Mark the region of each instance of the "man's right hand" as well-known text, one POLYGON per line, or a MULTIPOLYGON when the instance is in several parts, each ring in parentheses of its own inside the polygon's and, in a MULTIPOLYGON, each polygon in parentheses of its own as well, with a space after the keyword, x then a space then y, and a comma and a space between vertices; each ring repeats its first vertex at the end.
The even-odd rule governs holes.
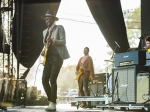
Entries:
POLYGON ((75 74, 78 75, 79 73, 79 71, 76 71, 75 74))
POLYGON ((44 56, 45 52, 43 50, 41 53, 41 56, 44 56))

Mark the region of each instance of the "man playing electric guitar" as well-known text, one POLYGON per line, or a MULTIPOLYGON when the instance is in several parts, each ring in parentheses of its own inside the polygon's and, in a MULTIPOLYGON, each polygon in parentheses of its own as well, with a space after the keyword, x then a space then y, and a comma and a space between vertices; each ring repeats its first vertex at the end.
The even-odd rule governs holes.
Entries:
MULTIPOLYGON (((86 47, 84 49, 84 56, 81 57, 76 67, 76 73, 78 81, 79 88, 80 94, 80 96, 90 96, 90 94, 88 88, 89 82, 93 80, 94 76, 94 72, 93 61, 91 57, 90 55, 89 57, 89 49, 90 48, 86 47), (79 77, 78 79, 78 75, 80 75, 79 77), (84 91, 83 89, 84 87, 84 91)), ((83 106, 81 107, 85 107, 90 108, 91 106, 91 102, 88 102, 88 105, 86 105, 86 102, 83 102, 83 106)))
POLYGON ((53 11, 48 10, 41 18, 45 21, 48 28, 43 31, 43 42, 45 46, 42 52, 41 51, 41 55, 46 57, 46 59, 44 63, 43 62, 44 67, 42 79, 42 83, 47 96, 48 97, 49 105, 45 110, 48 111, 56 111, 56 107, 57 91, 57 79, 58 75, 63 63, 63 60, 68 59, 70 56, 67 49, 66 44, 66 39, 64 27, 61 25, 56 25, 55 22, 59 20, 58 19, 55 15, 53 11), (49 45, 47 49, 48 49, 46 54, 45 50, 46 52, 47 43, 49 43, 49 45), (49 29, 51 29, 50 31, 49 33, 49 29))

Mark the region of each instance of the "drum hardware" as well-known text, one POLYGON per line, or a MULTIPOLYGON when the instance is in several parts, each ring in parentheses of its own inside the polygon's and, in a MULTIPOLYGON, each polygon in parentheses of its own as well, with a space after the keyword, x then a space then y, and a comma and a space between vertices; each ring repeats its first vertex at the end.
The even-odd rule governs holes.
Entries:
MULTIPOLYGON (((117 48, 117 47, 120 48, 119 44, 115 41, 114 40, 115 48, 114 49, 111 57, 110 60, 114 59, 114 55, 117 48)), ((107 85, 106 86, 106 93, 109 93, 107 85)), ((107 83, 107 74, 106 75, 106 85, 107 83)), ((108 66, 107 68, 107 72, 108 74, 108 66)), ((114 62, 113 60, 113 64, 114 66, 114 62)), ((107 60, 106 62, 108 62, 107 60)), ((109 60, 109 62, 110 62, 110 61, 109 60)))
POLYGON ((116 78, 115 78, 115 84, 114 84, 113 91, 112 91, 112 95, 114 95, 114 91, 115 91, 115 89, 116 89, 117 92, 117 98, 116 101, 113 102, 113 103, 119 103, 120 102, 120 98, 119 98, 119 92, 118 92, 118 72, 117 72, 116 78), (116 88, 115 88, 116 87, 116 88))
POLYGON ((114 60, 105 60, 103 61, 110 62, 114 62, 114 60))
MULTIPOLYGON (((111 70, 112 73, 112 69, 114 66, 114 60, 110 59, 111 60, 104 60, 107 64, 106 71, 106 75, 105 73, 106 79, 106 86, 105 90, 106 94, 110 94, 109 95, 113 92, 111 92, 111 88, 108 87, 108 77, 109 79, 109 80, 113 80, 112 79, 111 77, 110 79, 109 68, 110 64, 109 66, 108 63, 109 62, 113 63, 111 65, 112 67, 111 70), (108 75, 109 75, 109 76, 108 76, 108 75)), ((112 55, 112 57, 113 57, 113 56, 112 55)), ((111 82, 112 82, 113 81, 111 81, 111 82)))
POLYGON ((111 73, 108 78, 107 83, 108 93, 107 94, 111 95, 112 93, 112 73, 111 73))

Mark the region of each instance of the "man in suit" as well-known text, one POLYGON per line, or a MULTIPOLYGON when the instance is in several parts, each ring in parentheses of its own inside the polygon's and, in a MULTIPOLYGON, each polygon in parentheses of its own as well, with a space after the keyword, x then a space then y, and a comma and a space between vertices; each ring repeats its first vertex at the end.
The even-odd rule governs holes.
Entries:
POLYGON ((47 96, 48 97, 49 105, 46 109, 46 111, 56 111, 56 107, 57 91, 57 79, 58 75, 63 63, 63 60, 68 59, 70 56, 67 49, 66 44, 66 39, 64 27, 62 25, 58 25, 54 24, 59 20, 55 15, 53 11, 48 10, 41 18, 44 20, 45 20, 47 27, 48 28, 43 31, 43 42, 45 46, 42 51, 41 54, 42 56, 46 57, 46 60, 44 66, 43 74, 42 79, 42 83, 47 96), (49 83, 50 80, 50 85, 49 83), (48 48, 47 46, 48 44, 48 48), (47 50, 47 54, 46 52, 47 50))

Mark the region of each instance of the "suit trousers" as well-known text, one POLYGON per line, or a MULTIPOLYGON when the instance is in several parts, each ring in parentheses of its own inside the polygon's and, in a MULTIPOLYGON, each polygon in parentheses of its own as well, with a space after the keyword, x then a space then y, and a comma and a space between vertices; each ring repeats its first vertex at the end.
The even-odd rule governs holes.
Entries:
MULTIPOLYGON (((80 94, 80 96, 90 96, 90 93, 88 88, 89 78, 83 78, 82 80, 81 76, 78 82, 80 94), (84 89, 83 90, 83 88, 84 88, 84 89)), ((89 100, 88 102, 88 106, 91 106, 91 102, 89 100)), ((86 106, 86 102, 84 101, 83 100, 83 105, 86 106)))
POLYGON ((56 103, 57 95, 57 78, 63 63, 63 61, 60 57, 56 56, 53 56, 47 60, 45 65, 44 67, 42 79, 42 83, 45 91, 48 98, 48 102, 49 101, 56 103))

